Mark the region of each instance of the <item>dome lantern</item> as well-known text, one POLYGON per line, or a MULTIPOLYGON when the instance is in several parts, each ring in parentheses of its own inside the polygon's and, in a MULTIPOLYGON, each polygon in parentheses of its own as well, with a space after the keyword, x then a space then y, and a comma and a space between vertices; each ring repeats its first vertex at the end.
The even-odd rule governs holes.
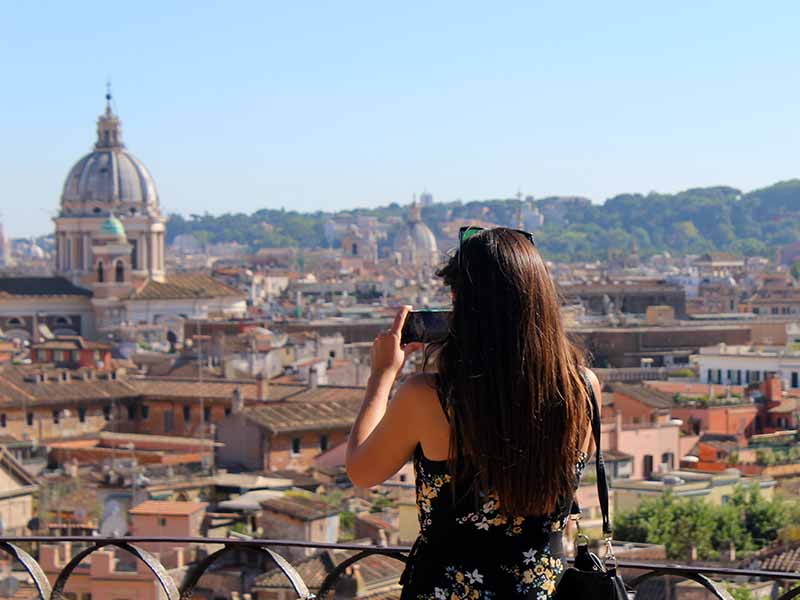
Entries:
POLYGON ((121 133, 121 121, 113 111, 111 104, 112 97, 109 91, 106 95, 106 108, 104 113, 98 117, 97 128, 98 138, 94 148, 99 150, 104 149, 119 148, 123 148, 121 133))

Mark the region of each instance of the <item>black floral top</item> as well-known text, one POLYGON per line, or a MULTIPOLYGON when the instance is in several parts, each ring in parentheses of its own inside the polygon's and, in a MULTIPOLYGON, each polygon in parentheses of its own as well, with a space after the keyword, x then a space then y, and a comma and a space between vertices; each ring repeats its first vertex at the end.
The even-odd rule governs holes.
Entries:
MULTIPOLYGON (((403 600, 467 600, 471 599, 520 600, 547 600, 553 595, 558 577, 565 568, 560 545, 560 533, 568 521, 569 502, 550 517, 522 517, 505 514, 496 493, 485 494, 476 508, 472 494, 462 502, 454 500, 447 461, 428 460, 418 445, 414 455, 417 502, 421 531, 410 557, 404 579, 403 600)), ((576 487, 584 470, 587 455, 581 453, 576 469, 576 487)))

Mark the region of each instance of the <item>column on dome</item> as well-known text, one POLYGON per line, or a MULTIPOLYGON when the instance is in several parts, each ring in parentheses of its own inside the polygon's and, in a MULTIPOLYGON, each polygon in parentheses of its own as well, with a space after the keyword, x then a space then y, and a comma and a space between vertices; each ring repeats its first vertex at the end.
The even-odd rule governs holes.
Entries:
POLYGON ((152 254, 151 236, 147 235, 144 236, 146 249, 144 260, 142 264, 143 270, 150 272, 150 262, 152 254))
POLYGON ((83 235, 83 249, 82 270, 87 271, 90 269, 91 262, 90 249, 91 244, 90 243, 89 235, 85 233, 83 235))

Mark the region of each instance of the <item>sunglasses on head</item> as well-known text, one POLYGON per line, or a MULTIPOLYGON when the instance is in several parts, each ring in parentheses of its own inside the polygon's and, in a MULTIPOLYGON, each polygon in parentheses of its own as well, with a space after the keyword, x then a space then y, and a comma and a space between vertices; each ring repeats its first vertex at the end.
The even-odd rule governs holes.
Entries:
MULTIPOLYGON (((459 239, 458 254, 459 270, 461 266, 461 252, 462 246, 469 238, 478 233, 486 230, 486 228, 475 226, 467 226, 459 228, 459 239)), ((536 245, 534 237, 532 233, 523 230, 515 229, 511 230, 524 235, 531 243, 535 247, 536 245)))

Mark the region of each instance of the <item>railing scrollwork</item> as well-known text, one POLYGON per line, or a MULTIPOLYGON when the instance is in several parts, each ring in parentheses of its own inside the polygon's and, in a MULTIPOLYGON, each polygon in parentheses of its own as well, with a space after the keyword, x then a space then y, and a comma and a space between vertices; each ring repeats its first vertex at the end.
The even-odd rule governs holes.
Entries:
MULTIPOLYGON (((203 574, 216 562, 225 556, 237 551, 253 552, 264 556, 281 571, 300 600, 325 599, 336 587, 338 580, 356 563, 370 556, 383 555, 405 563, 410 548, 403 546, 368 546, 357 544, 332 544, 269 539, 197 538, 143 538, 139 537, 103 538, 68 536, 64 537, 34 537, 0 538, 0 549, 18 561, 30 576, 41 600, 62 600, 66 584, 76 567, 94 552, 105 547, 115 547, 127 552, 145 564, 158 582, 167 600, 190 600, 203 574), (319 585, 315 596, 293 565, 271 547, 294 547, 354 551, 353 555, 338 563, 319 585), (154 555, 137 545, 141 543, 202 544, 224 546, 191 566, 178 586, 166 568, 154 555), (38 543, 55 544, 61 542, 78 542, 89 545, 73 556, 57 575, 52 587, 44 571, 31 554, 17 544, 22 543, 38 543)), ((694 581, 710 592, 719 600, 733 600, 723 584, 712 581, 711 576, 744 578, 777 581, 788 584, 800 582, 800 572, 790 573, 721 567, 702 567, 629 561, 620 560, 618 565, 620 569, 646 571, 641 575, 629 580, 628 584, 635 589, 656 577, 671 576, 694 581)), ((789 600, 800 597, 800 585, 792 590, 785 591, 777 600, 789 600)))

